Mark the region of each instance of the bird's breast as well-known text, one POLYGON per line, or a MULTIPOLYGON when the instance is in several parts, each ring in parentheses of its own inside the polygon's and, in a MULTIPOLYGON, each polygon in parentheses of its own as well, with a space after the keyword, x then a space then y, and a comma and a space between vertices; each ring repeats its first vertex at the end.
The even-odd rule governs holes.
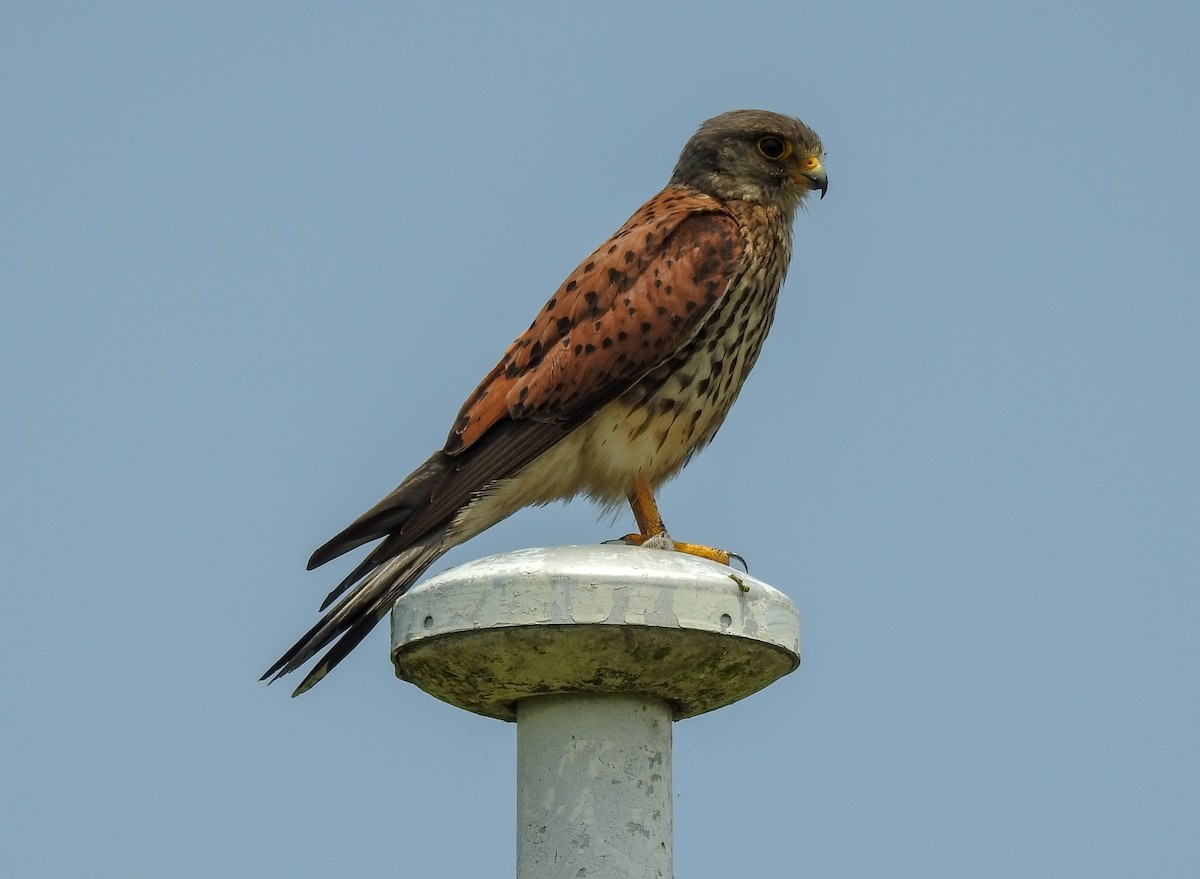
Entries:
POLYGON ((605 500, 624 498, 636 474, 643 473, 653 485, 672 476, 701 448, 713 438, 737 397, 760 352, 774 316, 777 299, 790 253, 790 237, 784 233, 749 251, 742 273, 736 277, 691 338, 621 397, 604 407, 580 429, 579 464, 585 492, 605 500))

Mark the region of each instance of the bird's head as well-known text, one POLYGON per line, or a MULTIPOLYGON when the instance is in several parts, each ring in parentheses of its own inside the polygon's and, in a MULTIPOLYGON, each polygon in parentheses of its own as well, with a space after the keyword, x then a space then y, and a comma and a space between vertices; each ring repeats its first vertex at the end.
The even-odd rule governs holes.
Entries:
POLYGON ((810 191, 819 190, 823 199, 828 185, 822 162, 823 150, 819 137, 802 122, 794 118, 762 110, 735 110, 705 121, 685 146, 672 176, 671 184, 690 187, 723 200, 744 200, 777 205, 790 215, 810 191))

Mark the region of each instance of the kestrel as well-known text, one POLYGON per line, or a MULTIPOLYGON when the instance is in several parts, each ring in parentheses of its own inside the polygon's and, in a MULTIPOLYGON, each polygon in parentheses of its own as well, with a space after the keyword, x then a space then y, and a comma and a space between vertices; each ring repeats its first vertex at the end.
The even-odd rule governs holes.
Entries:
POLYGON ((371 541, 381 541, 327 597, 320 610, 336 605, 262 676, 272 680, 293 671, 333 644, 292 695, 306 692, 355 648, 400 597, 439 556, 522 508, 585 494, 607 506, 628 499, 639 529, 625 541, 688 552, 729 564, 727 552, 669 540, 652 491, 679 471, 716 434, 756 360, 771 323, 791 254, 793 214, 809 192, 828 189, 818 135, 798 120, 766 111, 738 110, 707 120, 686 144, 669 182, 568 277, 464 404, 444 445, 388 495, 311 555, 309 571, 371 541))

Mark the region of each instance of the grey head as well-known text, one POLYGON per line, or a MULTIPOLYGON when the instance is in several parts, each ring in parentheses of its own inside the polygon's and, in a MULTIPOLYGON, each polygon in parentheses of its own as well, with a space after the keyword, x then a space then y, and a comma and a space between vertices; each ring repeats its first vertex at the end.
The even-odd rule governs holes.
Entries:
POLYGON ((828 187, 826 174, 822 164, 823 149, 819 137, 799 119, 763 110, 734 110, 705 121, 685 146, 671 178, 671 185, 689 187, 722 200, 743 200, 776 205, 791 214, 809 192, 819 189, 822 199, 828 187))

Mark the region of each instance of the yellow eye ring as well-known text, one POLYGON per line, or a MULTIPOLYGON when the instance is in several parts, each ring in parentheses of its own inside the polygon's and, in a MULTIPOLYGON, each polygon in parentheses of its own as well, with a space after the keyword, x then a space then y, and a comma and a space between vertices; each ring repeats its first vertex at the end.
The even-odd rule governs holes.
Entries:
POLYGON ((757 141, 756 147, 761 156, 771 161, 781 161, 790 156, 793 150, 792 144, 785 139, 775 136, 764 136, 757 141))

